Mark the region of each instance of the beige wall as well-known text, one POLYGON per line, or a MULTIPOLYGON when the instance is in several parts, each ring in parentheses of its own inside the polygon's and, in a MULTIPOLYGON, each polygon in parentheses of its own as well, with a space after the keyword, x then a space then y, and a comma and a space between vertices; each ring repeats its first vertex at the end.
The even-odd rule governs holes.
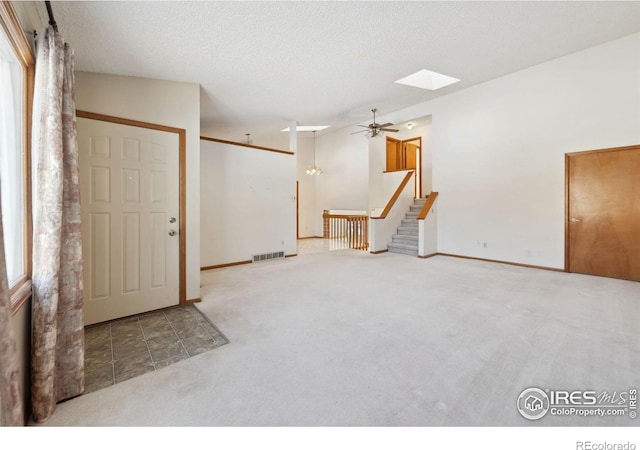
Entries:
POLYGON ((21 381, 20 388, 22 395, 25 412, 28 417, 30 414, 30 368, 31 320, 31 301, 27 300, 13 317, 12 324, 16 341, 19 367, 21 375, 21 381))
POLYGON ((200 297, 200 89, 198 84, 177 82, 122 76, 81 72, 76 72, 76 90, 75 97, 77 109, 81 110, 184 129, 186 130, 186 178, 187 218, 186 231, 187 235, 186 252, 187 299, 195 299, 200 297))

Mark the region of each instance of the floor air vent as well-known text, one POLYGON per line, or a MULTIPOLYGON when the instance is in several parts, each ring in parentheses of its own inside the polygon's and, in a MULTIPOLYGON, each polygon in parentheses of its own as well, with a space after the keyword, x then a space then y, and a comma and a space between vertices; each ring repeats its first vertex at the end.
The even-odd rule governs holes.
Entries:
POLYGON ((253 263, 273 260, 277 259, 281 259, 285 258, 284 251, 279 251, 277 252, 273 252, 255 255, 253 255, 252 260, 253 263))

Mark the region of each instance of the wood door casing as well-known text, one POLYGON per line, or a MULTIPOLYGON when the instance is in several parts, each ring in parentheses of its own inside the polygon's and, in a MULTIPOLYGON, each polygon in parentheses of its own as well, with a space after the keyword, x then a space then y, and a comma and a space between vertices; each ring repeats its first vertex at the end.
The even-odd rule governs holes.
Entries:
POLYGON ((179 243, 183 203, 179 197, 179 172, 182 167, 182 136, 172 130, 126 124, 100 118, 84 118, 78 113, 78 134, 82 199, 84 257, 87 265, 85 272, 85 322, 90 324, 182 303, 182 242, 179 243), (167 234, 174 229, 173 235, 167 234))
POLYGON ((610 149, 566 154, 567 187, 566 230, 566 271, 629 280, 640 281, 640 146, 610 149))

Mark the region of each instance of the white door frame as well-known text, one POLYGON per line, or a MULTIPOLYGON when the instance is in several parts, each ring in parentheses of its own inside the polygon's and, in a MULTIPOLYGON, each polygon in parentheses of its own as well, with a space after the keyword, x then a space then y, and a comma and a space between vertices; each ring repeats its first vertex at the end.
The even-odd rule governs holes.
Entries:
POLYGON ((76 117, 136 127, 178 134, 179 146, 179 304, 183 306, 199 301, 197 300, 188 302, 186 299, 186 130, 184 129, 112 116, 89 112, 80 110, 76 110, 76 117))

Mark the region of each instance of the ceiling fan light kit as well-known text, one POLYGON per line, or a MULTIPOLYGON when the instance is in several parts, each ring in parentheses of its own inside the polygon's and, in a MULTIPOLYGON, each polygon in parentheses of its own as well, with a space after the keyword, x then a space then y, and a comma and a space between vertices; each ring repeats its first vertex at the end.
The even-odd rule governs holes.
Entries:
POLYGON ((384 132, 397 132, 400 130, 388 128, 394 124, 389 122, 384 124, 380 124, 376 123, 375 119, 375 115, 377 111, 377 107, 372 109, 373 117, 373 121, 368 125, 358 125, 359 127, 363 127, 368 129, 355 132, 350 134, 355 134, 363 132, 366 132, 365 137, 370 138, 374 138, 380 135, 384 135, 384 132))

